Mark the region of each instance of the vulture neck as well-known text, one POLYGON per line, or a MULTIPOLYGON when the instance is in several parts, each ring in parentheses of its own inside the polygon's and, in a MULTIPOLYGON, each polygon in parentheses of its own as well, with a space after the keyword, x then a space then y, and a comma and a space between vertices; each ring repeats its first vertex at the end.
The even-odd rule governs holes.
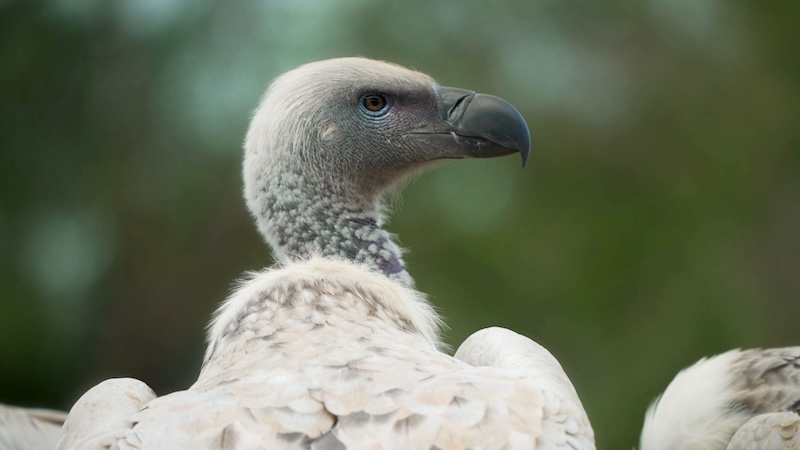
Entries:
POLYGON ((413 280, 407 272, 401 256, 402 252, 390 233, 382 228, 384 216, 380 201, 361 198, 357 195, 348 195, 345 190, 321 183, 309 183, 302 175, 285 172, 272 179, 260 193, 262 198, 261 207, 257 213, 260 229, 273 249, 276 259, 282 262, 293 262, 317 256, 349 260, 366 266, 412 288, 413 280))

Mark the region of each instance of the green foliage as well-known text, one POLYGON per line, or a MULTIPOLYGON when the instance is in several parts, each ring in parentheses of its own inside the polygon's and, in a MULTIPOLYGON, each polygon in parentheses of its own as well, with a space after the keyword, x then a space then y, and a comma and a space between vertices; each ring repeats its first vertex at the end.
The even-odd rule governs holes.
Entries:
POLYGON ((354 54, 395 61, 430 73, 445 84, 501 95, 520 108, 531 126, 535 144, 532 161, 523 172, 514 158, 456 163, 425 175, 407 189, 391 228, 409 249, 410 271, 449 321, 448 341, 455 347, 471 332, 489 325, 507 326, 544 344, 559 358, 581 394, 596 429, 599 448, 629 448, 636 443, 646 405, 680 369, 701 357, 735 347, 797 345, 800 340, 800 55, 798 2, 705 2, 652 0, 645 2, 385 2, 301 2, 121 1, 44 2, 0 0, 0 342, 0 401, 67 409, 82 391, 108 376, 143 378, 161 394, 185 387, 195 378, 203 349, 203 326, 240 273, 272 263, 240 199, 240 148, 249 115, 266 83, 274 76, 307 61, 354 54))

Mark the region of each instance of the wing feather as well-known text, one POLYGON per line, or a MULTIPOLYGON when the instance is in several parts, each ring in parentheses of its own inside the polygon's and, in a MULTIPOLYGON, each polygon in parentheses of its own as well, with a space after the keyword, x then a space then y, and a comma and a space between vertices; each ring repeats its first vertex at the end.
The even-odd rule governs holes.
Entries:
POLYGON ((800 449, 800 416, 793 412, 782 412, 757 415, 749 420, 735 433, 727 447, 727 450, 765 450, 800 449))
MULTIPOLYGON (((538 390, 540 411, 536 417, 532 411, 515 411, 514 416, 530 423, 538 423, 542 428, 538 443, 545 448, 594 448, 594 434, 587 415, 571 382, 556 358, 542 346, 524 336, 503 328, 493 327, 478 331, 472 335, 459 347, 455 357, 475 366, 486 366, 500 368, 519 375, 538 390)), ((531 403, 516 404, 511 402, 511 408, 529 407, 531 403)))
POLYGON ((30 409, 8 406, 0 404, 0 448, 7 449, 54 449, 60 437, 63 423, 66 419, 66 413, 57 411, 42 409, 30 409))
POLYGON ((144 383, 138 380, 129 378, 119 378, 106 380, 86 392, 76 403, 71 410, 63 426, 63 436, 59 445, 59 449, 87 449, 102 448, 112 443, 125 434, 131 426, 134 415, 147 404, 156 397, 155 393, 144 383))

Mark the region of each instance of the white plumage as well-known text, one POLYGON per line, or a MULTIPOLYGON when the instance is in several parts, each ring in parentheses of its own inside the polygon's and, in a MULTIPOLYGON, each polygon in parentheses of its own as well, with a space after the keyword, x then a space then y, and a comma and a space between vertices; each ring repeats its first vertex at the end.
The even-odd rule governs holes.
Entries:
POLYGON ((420 294, 352 263, 315 259, 260 273, 243 284, 223 306, 211 329, 209 351, 198 381, 188 390, 141 402, 148 389, 135 380, 109 380, 86 393, 71 411, 65 431, 65 448, 93 448, 92 444, 116 443, 121 448, 392 448, 400 449, 517 448, 592 448, 592 432, 580 402, 558 363, 546 350, 524 337, 503 329, 482 330, 465 342, 455 358, 439 352, 438 341, 420 330, 432 326, 430 311, 420 294), (120 412, 119 418, 98 419, 97 412, 107 413, 109 409, 120 412), (82 440, 72 438, 73 430, 81 430, 82 440))
POLYGON ((772 349, 733 350, 698 362, 678 374, 663 393, 648 409, 640 441, 641 450, 716 449, 800 449, 800 415, 800 347, 772 349))
POLYGON ((440 319, 406 273, 399 248, 383 228, 382 197, 411 174, 440 159, 499 156, 519 151, 526 159, 530 140, 525 123, 513 107, 495 97, 439 86, 430 77, 391 64, 357 58, 312 63, 279 78, 269 90, 253 118, 246 144, 245 175, 247 203, 281 265, 249 276, 220 307, 209 329, 209 344, 199 379, 189 389, 157 398, 143 382, 131 379, 108 380, 86 392, 69 412, 60 449, 114 448, 425 449, 594 449, 593 431, 573 386, 554 357, 541 346, 513 332, 498 328, 483 330, 470 337, 453 357, 442 352, 439 337, 440 319))

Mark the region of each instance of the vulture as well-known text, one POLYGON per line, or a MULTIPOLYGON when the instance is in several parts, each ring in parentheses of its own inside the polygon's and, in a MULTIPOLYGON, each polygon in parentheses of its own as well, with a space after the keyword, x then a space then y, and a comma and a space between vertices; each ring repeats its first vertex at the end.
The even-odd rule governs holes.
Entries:
POLYGON ((680 372, 648 409, 640 441, 640 450, 675 450, 679 449, 730 450, 763 450, 800 449, 800 360, 800 347, 769 349, 734 350, 702 360, 680 372))
POLYGON ((385 230, 386 199, 414 175, 440 161, 520 154, 524 166, 530 151, 530 132, 520 113, 504 99, 467 90, 441 86, 429 76, 391 63, 361 58, 342 58, 309 63, 274 79, 254 113, 244 143, 243 177, 245 202, 276 259, 276 266, 247 275, 220 306, 208 327, 208 345, 197 381, 188 389, 159 397, 139 379, 109 379, 88 390, 69 411, 58 446, 63 449, 122 448, 428 449, 595 449, 593 430, 576 391, 557 360, 546 349, 526 337, 502 328, 486 328, 471 335, 452 356, 446 354, 439 333, 442 321, 424 295, 415 290, 395 237, 385 230))

